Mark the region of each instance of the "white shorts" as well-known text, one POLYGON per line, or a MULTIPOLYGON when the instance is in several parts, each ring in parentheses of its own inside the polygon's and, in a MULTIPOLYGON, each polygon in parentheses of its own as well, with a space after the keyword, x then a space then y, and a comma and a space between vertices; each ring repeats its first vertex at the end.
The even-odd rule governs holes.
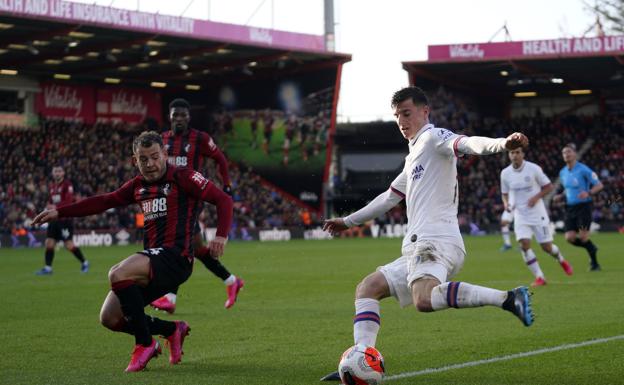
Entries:
POLYGON ((530 240, 534 234, 536 240, 539 244, 551 242, 553 241, 552 233, 549 225, 528 225, 515 223, 515 230, 516 240, 526 239, 530 240))
POLYGON ((442 283, 456 275, 463 266, 465 254, 461 248, 453 244, 433 241, 422 241, 405 246, 402 250, 402 256, 394 261, 377 269, 383 274, 389 286, 391 295, 398 299, 400 306, 404 307, 413 303, 410 286, 412 282, 425 276, 433 276, 442 283))
POLYGON ((513 222, 514 216, 513 218, 513 213, 506 210, 504 210, 501 216, 501 222, 506 222, 510 223, 513 222))

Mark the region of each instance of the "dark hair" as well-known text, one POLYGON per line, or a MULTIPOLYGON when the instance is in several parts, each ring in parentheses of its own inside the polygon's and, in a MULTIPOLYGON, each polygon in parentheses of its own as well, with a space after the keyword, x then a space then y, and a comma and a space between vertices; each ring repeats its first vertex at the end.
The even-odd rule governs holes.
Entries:
POLYGON ((415 105, 429 105, 429 102, 427 96, 421 88, 413 86, 411 86, 402 89, 394 93, 391 100, 391 107, 395 107, 407 99, 411 99, 415 105))
POLYGON ((162 138, 158 132, 152 131, 144 131, 134 139, 132 149, 135 154, 140 146, 146 148, 152 146, 155 142, 161 147, 163 147, 163 142, 162 138))
POLYGON ((563 149, 568 148, 569 148, 575 152, 576 152, 576 146, 575 144, 570 142, 565 145, 564 145, 563 149))
POLYGON ((190 105, 185 99, 179 98, 177 98, 175 99, 169 103, 169 109, 176 108, 174 107, 190 109, 190 105))

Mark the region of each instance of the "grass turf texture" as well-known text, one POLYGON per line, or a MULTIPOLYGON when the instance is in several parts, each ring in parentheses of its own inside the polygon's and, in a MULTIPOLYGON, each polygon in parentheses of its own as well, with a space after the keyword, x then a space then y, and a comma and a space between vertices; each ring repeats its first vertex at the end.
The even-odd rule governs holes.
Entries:
MULTIPOLYGON (((54 275, 40 277, 33 274, 43 263, 43 249, 0 249, 0 332, 4 356, 0 363, 0 384, 193 384, 316 384, 321 376, 335 369, 341 353, 352 344, 353 291, 362 276, 399 255, 399 239, 339 239, 327 241, 294 241, 282 243, 230 243, 224 259, 226 266, 246 280, 246 286, 233 309, 224 310, 225 286, 198 262, 192 277, 180 290, 176 315, 146 311, 167 320, 184 319, 193 327, 186 343, 182 364, 170 368, 165 348, 161 357, 151 361, 146 372, 125 374, 134 339, 125 334, 111 332, 98 324, 99 309, 108 290, 107 269, 140 247, 82 248, 93 267, 88 274, 80 274, 78 261, 64 249, 56 253, 54 275)), ((448 310, 424 315, 411 308, 401 309, 393 299, 382 300, 382 325, 377 346, 385 358, 388 375, 415 371, 623 334, 624 301, 621 290, 624 279, 624 261, 621 257, 622 234, 599 234, 591 237, 600 249, 599 256, 603 272, 587 273, 588 259, 584 250, 567 245, 559 235, 555 240, 576 270, 572 277, 567 277, 553 258, 535 250, 549 285, 534 289, 535 324, 527 329, 510 314, 495 308, 448 310)), ((623 383, 621 356, 624 340, 393 381, 392 384, 614 384, 623 383)), ((503 289, 531 283, 532 278, 517 251, 499 252, 500 237, 466 238, 468 258, 457 280, 503 289)))

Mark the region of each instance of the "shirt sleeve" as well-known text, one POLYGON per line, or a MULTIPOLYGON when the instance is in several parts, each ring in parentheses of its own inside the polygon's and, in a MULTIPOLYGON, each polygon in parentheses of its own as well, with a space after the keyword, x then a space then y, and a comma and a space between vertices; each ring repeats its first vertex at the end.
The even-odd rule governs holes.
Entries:
POLYGON ((217 209, 217 230, 216 235, 225 238, 228 234, 232 223, 233 211, 233 203, 231 197, 225 193, 207 179, 199 172, 189 169, 181 169, 176 175, 177 182, 181 189, 195 198, 214 204, 217 209))
POLYGON ((402 199, 404 199, 407 185, 407 178, 405 172, 401 172, 393 181, 390 186, 390 190, 395 194, 399 196, 402 199))
POLYGON ((494 138, 475 136, 469 137, 463 136, 456 139, 453 146, 455 153, 475 155, 488 155, 503 152, 505 149, 506 138, 494 138))
POLYGON ((597 173, 593 171, 593 170, 586 166, 584 170, 587 179, 589 183, 590 187, 592 187, 600 183, 597 173))
POLYGON ((211 157, 215 151, 219 151, 218 147, 214 141, 211 136, 203 132, 199 132, 199 141, 200 153, 205 156, 211 157))
POLYGON ((202 155, 212 158, 217 164, 219 174, 224 185, 225 186, 230 186, 231 182, 229 176, 228 164, 223 152, 219 149, 210 135, 203 133, 200 136, 200 151, 202 155))
POLYGON ((70 217, 81 217, 95 214, 103 212, 111 208, 116 207, 125 206, 135 202, 134 195, 134 184, 135 180, 134 179, 127 182, 118 189, 110 193, 93 196, 77 202, 62 206, 58 208, 59 218, 70 217))
POLYGON ((508 194, 510 190, 509 188, 509 184, 506 178, 505 177, 504 171, 500 173, 501 185, 501 193, 504 194, 508 194))
POLYGON ((447 156, 460 156, 457 146, 459 140, 465 136, 456 134, 449 130, 442 128, 434 127, 431 133, 437 152, 447 156))
POLYGON ((551 180, 546 176, 541 167, 536 165, 535 168, 535 174, 536 182, 540 185, 538 186, 543 187, 551 183, 551 180))

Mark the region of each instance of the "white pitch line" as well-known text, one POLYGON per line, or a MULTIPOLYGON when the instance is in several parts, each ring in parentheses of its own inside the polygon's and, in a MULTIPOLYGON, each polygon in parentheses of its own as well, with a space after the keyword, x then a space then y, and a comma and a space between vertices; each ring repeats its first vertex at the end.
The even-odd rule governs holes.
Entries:
POLYGON ((479 360, 445 366, 437 368, 430 368, 418 371, 403 373, 385 377, 384 382, 389 381, 435 373, 475 366, 492 363, 504 361, 547 353, 604 343, 616 340, 624 340, 624 334, 603 338, 585 341, 577 343, 567 344, 525 352, 479 360))

